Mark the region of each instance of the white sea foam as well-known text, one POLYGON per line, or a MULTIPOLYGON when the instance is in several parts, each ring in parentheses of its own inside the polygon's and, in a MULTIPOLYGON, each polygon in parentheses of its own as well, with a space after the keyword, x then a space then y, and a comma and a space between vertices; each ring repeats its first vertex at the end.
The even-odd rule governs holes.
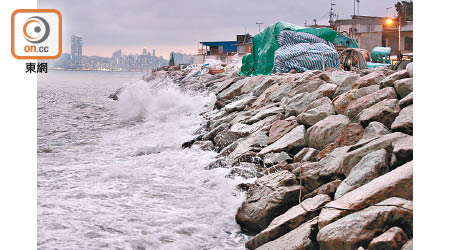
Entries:
MULTIPOLYGON (((69 125, 63 142, 38 131, 39 145, 44 144, 56 148, 54 153, 38 153, 38 248, 47 249, 243 249, 244 236, 240 234, 234 216, 244 197, 234 187, 243 180, 223 178, 229 171, 225 169, 204 170, 205 166, 214 160, 216 153, 202 151, 198 149, 182 149, 180 144, 193 137, 193 132, 205 122, 199 114, 212 102, 212 96, 184 93, 170 82, 147 83, 143 81, 137 81, 124 88, 117 102, 101 99, 108 93, 96 92, 79 94, 76 85, 71 91, 71 102, 84 103, 88 102, 105 108, 91 119, 71 119, 84 115, 86 111, 65 106, 41 105, 43 110, 40 114, 41 124, 52 124, 45 119, 61 123, 74 123, 74 128, 69 125), (82 138, 72 135, 72 131, 79 132, 75 127, 83 127, 82 138), (53 118, 45 116, 52 113, 53 118)), ((49 103, 44 93, 38 102, 49 103)))

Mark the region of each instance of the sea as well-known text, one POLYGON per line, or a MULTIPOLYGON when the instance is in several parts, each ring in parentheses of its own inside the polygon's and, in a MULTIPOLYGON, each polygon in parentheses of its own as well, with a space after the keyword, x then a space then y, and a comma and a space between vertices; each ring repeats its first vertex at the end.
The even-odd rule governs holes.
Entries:
POLYGON ((199 93, 182 91, 172 81, 163 79, 147 83, 140 78, 146 73, 125 72, 56 71, 38 75, 37 112, 37 136, 38 244, 37 249, 232 249, 244 249, 246 238, 235 221, 235 214, 244 199, 244 194, 236 190, 236 185, 246 180, 225 178, 230 169, 221 168, 206 170, 206 166, 215 160, 217 153, 196 148, 182 149, 182 143, 194 138, 194 133, 206 122, 200 114, 213 105, 214 97, 211 93, 199 93), (118 101, 111 100, 108 95, 123 87, 118 101))

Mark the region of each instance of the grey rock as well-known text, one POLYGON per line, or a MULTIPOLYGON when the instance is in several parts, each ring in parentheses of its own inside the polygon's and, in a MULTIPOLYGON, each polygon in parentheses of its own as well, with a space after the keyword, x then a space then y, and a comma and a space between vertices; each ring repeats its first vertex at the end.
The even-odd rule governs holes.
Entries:
POLYGON ((308 93, 301 93, 296 95, 289 99, 284 104, 283 101, 281 106, 284 106, 286 110, 286 114, 289 115, 298 115, 304 112, 305 108, 314 101, 319 99, 323 97, 322 93, 315 91, 316 92, 308 93))
POLYGON ((304 148, 301 150, 294 156, 293 161, 296 162, 297 162, 316 161, 316 157, 319 152, 319 151, 313 148, 304 148))
POLYGON ((301 194, 299 198, 302 200, 304 200, 315 196, 321 194, 325 194, 329 196, 333 199, 334 196, 337 188, 341 183, 341 180, 337 179, 330 182, 324 184, 312 191, 311 192, 304 195, 301 194))
POLYGON ((394 82, 394 87, 398 95, 402 98, 406 96, 410 93, 413 92, 413 78, 408 78, 404 79, 398 80, 394 82))
POLYGON ((335 195, 335 199, 339 198, 346 193, 355 189, 384 174, 389 172, 388 156, 386 150, 380 148, 380 150, 372 152, 363 157, 359 163, 354 167, 352 169, 346 179, 344 179, 337 189, 335 195))
POLYGON ((242 79, 235 82, 228 87, 224 89, 224 90, 217 94, 217 99, 220 100, 229 100, 237 96, 241 95, 241 91, 240 91, 242 87, 246 81, 246 79, 242 79))
POLYGON ((376 237, 369 243, 368 250, 399 250, 408 239, 408 237, 406 233, 399 227, 396 226, 389 229, 380 235, 376 237))
POLYGON ((406 96, 402 98, 399 102, 400 107, 404 108, 405 107, 411 104, 413 104, 413 92, 410 93, 406 96))
POLYGON ((413 104, 410 105, 402 109, 399 114, 395 119, 391 126, 392 131, 396 131, 406 133, 412 135, 413 133, 413 104))
POLYGON ((228 156, 229 162, 233 163, 237 161, 240 157, 247 153, 251 151, 256 147, 259 148, 259 147, 263 147, 267 145, 267 136, 264 132, 259 132, 251 135, 240 143, 237 146, 228 156))
POLYGON ((316 243, 312 240, 317 231, 317 217, 307 222, 303 223, 298 227, 277 239, 269 242, 257 248, 257 250, 292 250, 296 249, 309 250, 317 250, 319 246, 316 246, 316 243))
POLYGON ((263 109, 249 119, 249 120, 246 122, 250 124, 256 122, 265 118, 266 117, 282 113, 283 111, 284 113, 284 109, 280 107, 278 107, 274 106, 276 107, 272 107, 264 109, 263 109))
POLYGON ((215 136, 213 141, 214 141, 215 146, 218 147, 218 150, 222 150, 223 149, 237 140, 243 137, 242 134, 228 130, 227 130, 220 132, 215 136))
POLYGON ((273 219, 287 211, 290 208, 298 204, 298 198, 300 187, 294 175, 288 171, 282 171, 267 175, 257 179, 254 184, 250 184, 245 200, 239 209, 236 216, 236 220, 243 230, 250 232, 259 232, 268 226, 273 219))
POLYGON ((345 116, 341 115, 333 115, 325 118, 314 125, 308 129, 306 134, 308 146, 320 150, 324 148, 324 147, 335 140, 341 133, 345 126, 350 123, 350 119, 345 116))
POLYGON ((322 209, 319 218, 319 228, 323 228, 327 225, 338 220, 338 219, 343 217, 346 218, 351 211, 355 209, 362 209, 391 197, 397 197, 405 199, 412 200, 413 196, 413 162, 409 162, 379 177, 360 187, 345 194, 339 198, 327 204, 330 207, 336 207, 349 210, 326 209, 322 209))
POLYGON ((254 249, 268 242, 276 239, 301 225, 303 223, 315 217, 319 212, 319 210, 313 211, 316 209, 331 201, 330 197, 326 195, 322 194, 309 199, 304 200, 301 205, 297 205, 291 208, 283 214, 277 217, 272 221, 268 227, 255 236, 250 240, 246 243, 246 247, 250 249, 254 249))
POLYGON ((365 87, 358 89, 353 89, 346 92, 340 95, 335 97, 332 102, 337 113, 342 114, 344 114, 349 104, 353 101, 364 96, 375 92, 379 90, 380 89, 378 85, 370 85, 372 86, 365 87))
POLYGON ((396 99, 397 95, 395 91, 392 87, 386 87, 388 88, 381 89, 373 93, 364 96, 357 99, 349 104, 345 112, 345 115, 350 118, 355 118, 362 110, 366 109, 379 102, 385 99, 396 99))
POLYGON ((405 78, 409 77, 407 70, 400 70, 390 75, 384 79, 380 81, 380 86, 384 88, 385 87, 393 87, 395 81, 405 78))
POLYGON ((316 100, 307 106, 306 107, 304 111, 296 118, 298 119, 300 123, 305 124, 310 126, 331 115, 335 115, 335 111, 334 108, 330 99, 326 97, 323 97, 317 100, 316 100))
POLYGON ((413 208, 412 201, 394 197, 392 197, 377 204, 377 206, 370 207, 363 210, 346 216, 324 227, 320 227, 320 216, 319 219, 319 231, 317 237, 321 249, 326 250, 333 250, 337 249, 344 250, 352 250, 361 245, 366 245, 372 239, 383 232, 393 224, 400 225, 407 233, 412 232, 413 227, 412 222, 413 214, 412 210, 413 208), (408 209, 400 208, 404 207, 408 209))
POLYGON ((210 140, 214 138, 217 134, 227 129, 228 129, 228 124, 223 124, 219 126, 209 132, 203 136, 203 140, 210 140))
POLYGON ((292 158, 285 152, 282 152, 278 153, 269 153, 264 156, 264 165, 267 166, 271 166, 284 161, 292 160, 292 158))
POLYGON ((392 168, 396 168, 396 167, 404 164, 409 161, 413 160, 413 136, 408 136, 406 137, 393 142, 392 145, 393 148, 392 153, 390 167, 392 168))
POLYGON ((397 117, 401 110, 399 105, 399 101, 396 99, 385 99, 374 105, 360 112, 357 118, 363 126, 367 126, 370 122, 377 121, 389 127, 390 127, 395 118, 397 117))
POLYGON ((387 134, 391 133, 391 131, 383 124, 379 122, 375 121, 371 122, 370 122, 365 129, 364 132, 363 136, 358 143, 366 142, 373 139, 380 137, 387 134))
POLYGON ((260 153, 258 154, 262 155, 271 152, 279 152, 285 150, 289 150, 294 148, 301 147, 306 145, 305 131, 305 127, 303 125, 299 125, 301 126, 298 126, 293 129, 276 141, 268 146, 262 149, 260 153))
POLYGON ((352 72, 334 71, 330 73, 330 79, 331 83, 338 85, 338 87, 335 92, 334 95, 335 97, 340 95, 352 89, 353 84, 360 78, 359 74, 357 74, 352 72))
POLYGON ((245 107, 246 106, 255 100, 256 100, 256 97, 252 95, 242 95, 236 100, 228 104, 224 107, 227 112, 240 111, 244 109, 245 107))

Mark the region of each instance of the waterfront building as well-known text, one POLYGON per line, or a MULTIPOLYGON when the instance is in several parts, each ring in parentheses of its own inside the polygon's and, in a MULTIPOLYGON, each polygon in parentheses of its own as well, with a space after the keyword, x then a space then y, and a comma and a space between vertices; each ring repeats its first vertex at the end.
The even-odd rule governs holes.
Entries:
POLYGON ((71 37, 71 65, 73 69, 81 69, 82 67, 82 38, 81 36, 73 35, 71 37))

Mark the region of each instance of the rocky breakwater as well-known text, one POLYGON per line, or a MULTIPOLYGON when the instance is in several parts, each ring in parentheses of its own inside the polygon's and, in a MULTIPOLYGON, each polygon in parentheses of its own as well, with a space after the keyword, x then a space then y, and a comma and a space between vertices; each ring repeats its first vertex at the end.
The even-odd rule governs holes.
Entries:
POLYGON ((192 141, 188 142, 183 146, 195 145, 218 151, 218 159, 207 168, 230 168, 230 177, 239 175, 245 178, 257 178, 253 183, 242 184, 238 187, 246 192, 246 199, 237 212, 236 219, 243 231, 252 236, 246 244, 249 249, 412 249, 413 226, 413 87, 412 80, 406 71, 394 71, 384 68, 354 72, 331 70, 265 76, 243 77, 236 74, 206 75, 187 78, 189 72, 177 71, 161 73, 170 75, 182 86, 190 86, 196 89, 207 89, 214 92, 217 100, 213 108, 203 115, 209 120, 192 141))

